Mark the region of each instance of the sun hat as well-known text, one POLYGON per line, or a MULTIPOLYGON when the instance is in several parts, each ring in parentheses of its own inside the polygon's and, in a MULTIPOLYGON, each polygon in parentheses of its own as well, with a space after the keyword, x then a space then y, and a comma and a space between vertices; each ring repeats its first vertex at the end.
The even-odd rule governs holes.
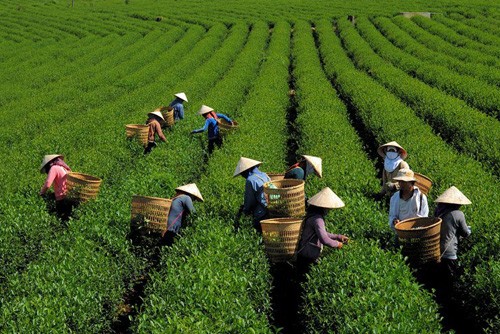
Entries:
POLYGON ((198 114, 203 115, 210 112, 214 111, 214 109, 208 106, 204 105, 202 105, 202 106, 198 112, 198 114))
POLYGON ((154 112, 149 112, 148 115, 154 115, 162 119, 163 121, 164 119, 164 118, 161 112, 159 111, 152 111, 154 112))
POLYGON ((43 169, 48 163, 57 158, 65 159, 63 155, 53 154, 51 155, 45 155, 42 161, 42 163, 40 167, 40 172, 44 173, 43 172, 43 169))
POLYGON ((316 172, 317 176, 321 178, 322 176, 322 159, 318 157, 306 155, 302 155, 303 158, 307 160, 313 167, 314 171, 316 172))
POLYGON ((308 200, 308 204, 323 208, 331 209, 344 207, 345 205, 341 199, 328 187, 325 187, 318 193, 308 200))
POLYGON ((188 100, 186 94, 184 92, 178 93, 174 94, 174 96, 175 96, 186 102, 188 102, 188 100))
POLYGON ((442 193, 435 201, 437 203, 445 203, 452 204, 467 205, 472 203, 459 189, 454 186, 452 186, 442 193))
POLYGON ((403 168, 398 171, 397 176, 393 178, 393 180, 400 181, 407 181, 405 182, 412 181, 417 181, 415 177, 414 178, 414 173, 411 169, 403 168))
POLYGON ((195 183, 190 183, 176 188, 176 190, 184 192, 189 194, 192 195, 198 199, 203 202, 204 200, 198 188, 195 183))
POLYGON ((385 152, 385 148, 391 146, 396 147, 401 152, 400 154, 402 159, 405 160, 407 156, 407 153, 405 149, 395 141, 393 141, 379 146, 377 150, 378 154, 383 157, 385 157, 386 153, 385 152))
POLYGON ((241 157, 238 163, 235 171, 233 177, 235 177, 242 173, 243 172, 251 168, 259 165, 263 163, 262 162, 255 160, 243 157, 241 157))

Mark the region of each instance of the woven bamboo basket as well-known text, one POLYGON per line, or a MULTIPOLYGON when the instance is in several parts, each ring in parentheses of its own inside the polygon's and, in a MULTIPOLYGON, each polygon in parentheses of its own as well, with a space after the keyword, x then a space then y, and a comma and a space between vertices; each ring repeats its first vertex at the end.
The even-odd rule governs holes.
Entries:
POLYGON ((225 120, 221 118, 217 119, 217 120, 219 128, 220 134, 223 135, 227 134, 237 129, 238 127, 238 123, 235 121, 232 122, 234 123, 233 125, 225 120))
POLYGON ((285 174, 279 173, 267 173, 267 174, 271 180, 271 181, 275 181, 282 180, 285 178, 285 174))
POLYGON ((138 141, 145 147, 148 143, 149 126, 140 124, 129 124, 127 125, 126 126, 126 134, 127 138, 137 138, 138 141))
POLYGON ((169 127, 173 126, 175 122, 174 117, 174 110, 168 111, 166 106, 163 106, 158 108, 154 111, 160 111, 162 114, 165 120, 166 121, 163 121, 159 124, 163 127, 169 127))
POLYGON ((80 202, 84 202, 96 198, 99 192, 100 187, 102 180, 99 178, 89 175, 75 172, 71 172, 67 174, 66 182, 67 186, 67 197, 76 200, 80 202))
POLYGON ((416 180, 417 180, 415 184, 420 190, 423 194, 427 195, 429 192, 432 186, 433 181, 425 175, 417 173, 414 173, 414 176, 416 180))
POLYGON ((131 225, 137 228, 144 228, 147 233, 163 233, 167 228, 168 216, 172 201, 171 199, 143 196, 137 195, 133 195, 132 199, 131 218, 131 225))
POLYGON ((278 218, 263 220, 261 222, 262 234, 264 242, 265 250, 271 262, 285 262, 293 258, 298 247, 301 234, 302 222, 304 221, 301 219, 286 217, 288 218, 278 218))
POLYGON ((402 221, 395 226, 399 241, 402 246, 403 255, 407 256, 410 262, 415 265, 421 265, 430 262, 440 262, 440 232, 442 219, 437 217, 419 217, 408 219, 402 221))
POLYGON ((272 181, 264 184, 264 190, 267 200, 270 217, 292 217, 299 218, 305 216, 305 197, 304 186, 305 182, 303 180, 287 179, 272 181))

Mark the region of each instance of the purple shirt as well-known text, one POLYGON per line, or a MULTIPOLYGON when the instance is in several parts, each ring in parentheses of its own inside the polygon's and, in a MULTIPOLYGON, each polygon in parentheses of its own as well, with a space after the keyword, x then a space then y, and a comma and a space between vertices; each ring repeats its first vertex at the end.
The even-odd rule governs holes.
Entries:
POLYGON ((318 214, 307 217, 304 223, 302 235, 299 247, 299 252, 306 254, 310 253, 307 248, 321 248, 323 244, 333 248, 338 248, 340 244, 339 242, 342 236, 341 234, 333 234, 326 231, 325 224, 323 216, 318 214))

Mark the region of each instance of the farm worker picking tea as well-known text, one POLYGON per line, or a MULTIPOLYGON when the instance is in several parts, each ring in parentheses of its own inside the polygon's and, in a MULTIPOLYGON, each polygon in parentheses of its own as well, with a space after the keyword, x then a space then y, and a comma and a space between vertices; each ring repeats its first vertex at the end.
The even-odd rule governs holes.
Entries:
POLYGON ((208 151, 210 155, 213 151, 215 144, 220 148, 222 144, 222 138, 220 135, 219 127, 217 121, 218 118, 221 118, 232 124, 233 124, 232 120, 224 114, 219 113, 215 113, 214 109, 203 104, 198 113, 204 117, 206 121, 203 128, 197 129, 190 132, 193 134, 203 132, 208 130, 208 151))
POLYGON ((413 171, 409 169, 399 169, 397 176, 392 179, 399 182, 399 191, 393 194, 390 200, 389 225, 394 231, 396 224, 403 220, 416 217, 427 217, 429 212, 427 197, 415 185, 416 180, 413 171))
POLYGON ((407 156, 406 150, 401 147, 397 142, 393 141, 379 146, 377 151, 380 156, 384 158, 384 168, 382 172, 382 188, 377 196, 379 199, 385 195, 391 196, 395 192, 399 190, 399 186, 398 182, 393 178, 397 176, 399 169, 410 169, 408 163, 404 161, 407 156))
POLYGON ((306 177, 311 174, 314 174, 321 178, 322 176, 322 158, 306 155, 302 155, 302 159, 295 164, 289 167, 285 174, 285 179, 293 179, 306 180, 306 177))
POLYGON ((441 282, 444 292, 449 292, 453 285, 458 271, 458 260, 457 256, 458 246, 458 237, 468 237, 471 233, 471 228, 467 225, 464 214, 460 209, 461 205, 468 205, 472 202, 457 188, 453 186, 448 189, 434 201, 438 203, 434 215, 442 219, 441 228, 440 248, 442 256, 440 265, 441 267, 441 282))
POLYGON ((253 227, 259 232, 261 232, 261 228, 260 221, 268 218, 269 215, 267 207, 267 202, 265 198, 263 184, 270 181, 270 179, 267 174, 259 170, 258 166, 262 165, 262 162, 243 157, 241 157, 238 163, 235 171, 233 177, 240 175, 246 179, 245 185, 244 202, 239 211, 238 216, 242 213, 246 215, 253 214, 253 227))
POLYGON ((66 198, 67 188, 66 182, 67 174, 72 171, 69 166, 64 161, 63 155, 56 155, 45 155, 40 168, 40 172, 48 174, 46 180, 40 191, 39 195, 44 196, 49 188, 54 184, 54 192, 56 207, 56 211, 57 215, 61 220, 66 221, 70 218, 71 211, 74 203, 66 198))
POLYGON ((176 121, 184 118, 184 108, 183 103, 188 101, 187 97, 185 93, 181 92, 182 93, 178 93, 174 94, 175 98, 169 105, 169 107, 172 107, 174 111, 174 120, 176 121))
POLYGON ((333 234, 326 231, 325 224, 325 217, 331 209, 341 208, 345 206, 342 200, 327 186, 318 193, 308 200, 308 206, 302 230, 302 233, 297 254, 297 260, 300 272, 306 272, 311 264, 317 261, 322 251, 324 245, 339 249, 343 247, 343 244, 348 242, 349 238, 341 234, 333 234))
POLYGON ((168 246, 172 245, 174 238, 179 232, 180 229, 184 224, 187 215, 196 213, 193 203, 194 200, 204 201, 202 196, 196 184, 193 183, 181 186, 175 189, 176 193, 171 204, 167 222, 167 229, 162 237, 163 241, 162 243, 168 246))
POLYGON ((154 111, 148 113, 148 119, 145 124, 149 126, 148 139, 148 144, 144 151, 144 155, 150 153, 153 148, 157 145, 155 141, 155 135, 158 134, 158 136, 162 141, 166 142, 166 138, 161 129, 160 121, 164 121, 164 117, 160 111, 154 111))

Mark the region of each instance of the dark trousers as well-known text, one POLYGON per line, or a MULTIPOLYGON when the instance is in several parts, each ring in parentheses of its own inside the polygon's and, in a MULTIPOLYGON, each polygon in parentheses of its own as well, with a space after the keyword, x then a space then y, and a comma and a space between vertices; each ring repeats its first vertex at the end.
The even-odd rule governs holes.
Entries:
POLYGON ((64 199, 55 201, 56 213, 59 218, 64 222, 68 221, 71 215, 73 208, 76 204, 76 202, 65 198, 64 199))
POLYGON ((175 232, 170 231, 166 231, 164 235, 160 241, 160 245, 169 247, 172 246, 177 235, 175 232))
POLYGON ((222 145, 222 141, 223 142, 222 138, 219 134, 218 136, 214 138, 210 138, 208 141, 208 152, 210 155, 213 151, 216 144, 219 149, 222 145))
POLYGON ((145 147, 144 154, 149 154, 153 148, 157 146, 156 142, 152 141, 153 142, 148 142, 148 145, 145 147))

